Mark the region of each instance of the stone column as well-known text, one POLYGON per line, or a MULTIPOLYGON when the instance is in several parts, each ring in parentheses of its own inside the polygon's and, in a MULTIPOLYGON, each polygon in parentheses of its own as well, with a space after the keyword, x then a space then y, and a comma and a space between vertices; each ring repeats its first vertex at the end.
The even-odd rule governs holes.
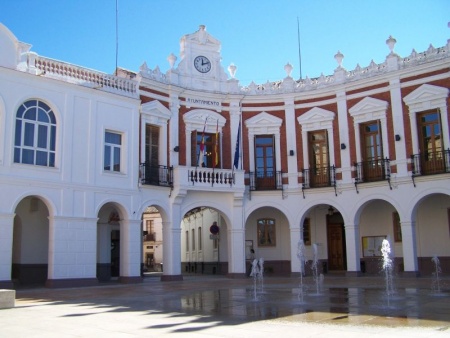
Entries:
POLYGON ((228 276, 234 278, 244 278, 246 270, 245 253, 245 227, 243 213, 243 193, 241 194, 236 193, 233 202, 233 214, 231 218, 231 224, 227 224, 228 236, 228 276))
POLYGON ((345 224, 346 247, 347 261, 347 276, 359 276, 361 272, 360 271, 360 243, 359 224, 349 225, 351 224, 345 224))
POLYGON ((97 223, 97 278, 101 281, 106 281, 110 280, 111 276, 111 225, 107 223, 97 223))
POLYGON ((296 143, 296 126, 297 124, 295 118, 295 108, 293 99, 285 100, 285 110, 286 132, 286 140, 288 159, 288 183, 291 188, 298 188, 299 185, 298 180, 297 152, 296 143), (291 150, 293 152, 293 156, 290 155, 291 150))
POLYGON ((141 245, 142 229, 141 220, 132 220, 128 219, 120 221, 120 276, 119 281, 122 283, 135 283, 142 282, 141 271, 141 245))
POLYGON ((163 222, 163 239, 164 243, 163 248, 163 274, 161 278, 162 281, 166 281, 183 280, 181 273, 181 200, 181 196, 178 196, 172 205, 171 218, 171 222, 163 222))
POLYGON ((352 183, 351 170, 352 165, 351 163, 349 138, 348 119, 347 100, 345 92, 341 91, 336 93, 337 101, 337 106, 338 110, 337 114, 339 125, 339 136, 340 140, 339 149, 341 144, 345 145, 345 149, 340 150, 341 161, 342 179, 342 183, 352 183))
POLYGON ((170 164, 172 166, 179 166, 179 152, 174 151, 174 147, 179 146, 179 112, 180 104, 178 94, 173 94, 175 95, 171 95, 169 104, 172 115, 170 121, 170 137, 169 142, 170 164))
POLYGON ((391 106, 393 123, 394 143, 396 156, 397 170, 397 175, 401 177, 408 176, 407 159, 405 137, 403 114, 402 97, 401 98, 400 79, 391 79, 390 82, 390 86, 391 106), (395 140, 396 135, 400 135, 401 142, 395 140))
POLYGON ((415 222, 407 220, 409 221, 401 221, 402 240, 403 250, 404 274, 408 275, 417 276, 419 275, 418 266, 417 252, 416 239, 416 227, 415 222))
POLYGON ((295 226, 291 227, 290 227, 291 259, 291 273, 299 275, 301 271, 300 270, 300 262, 297 255, 298 245, 301 238, 301 233, 302 229, 300 227, 295 226))
POLYGON ((10 289, 13 288, 13 284, 11 280, 12 258, 13 242, 13 232, 14 220, 15 214, 0 214, 0 279, 0 288, 6 288, 10 289))

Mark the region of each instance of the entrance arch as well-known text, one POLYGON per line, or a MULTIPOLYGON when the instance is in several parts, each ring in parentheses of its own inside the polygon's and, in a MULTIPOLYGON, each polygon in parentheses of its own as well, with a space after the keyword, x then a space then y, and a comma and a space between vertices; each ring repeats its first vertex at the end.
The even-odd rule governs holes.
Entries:
POLYGON ((97 230, 97 279, 100 281, 107 281, 120 276, 120 249, 121 245, 120 240, 120 222, 122 218, 118 207, 113 203, 107 203, 101 207, 98 213, 97 230))
POLYGON ((21 200, 16 207, 13 230, 12 268, 11 275, 13 281, 21 285, 44 285, 48 277, 49 241, 49 209, 43 200, 37 196, 29 196, 21 200))
POLYGON ((227 275, 229 271, 228 246, 228 227, 226 219, 220 211, 211 207, 202 206, 193 208, 184 214, 181 225, 181 273, 188 273, 213 274, 227 275))
POLYGON ((291 252, 290 229, 288 219, 284 213, 276 208, 268 206, 263 206, 251 212, 246 220, 245 227, 246 257, 246 270, 247 276, 250 272, 252 259, 264 258, 264 273, 271 275, 289 275, 291 272, 291 252))

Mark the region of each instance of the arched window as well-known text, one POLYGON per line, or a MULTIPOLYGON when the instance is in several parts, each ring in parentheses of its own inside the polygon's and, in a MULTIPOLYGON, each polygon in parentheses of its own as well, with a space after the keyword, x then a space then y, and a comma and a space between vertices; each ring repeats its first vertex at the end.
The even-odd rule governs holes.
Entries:
POLYGON ((41 101, 37 100, 28 100, 18 107, 16 118, 16 122, 14 148, 14 162, 19 163, 53 167, 55 166, 56 121, 54 113, 48 105, 41 101))

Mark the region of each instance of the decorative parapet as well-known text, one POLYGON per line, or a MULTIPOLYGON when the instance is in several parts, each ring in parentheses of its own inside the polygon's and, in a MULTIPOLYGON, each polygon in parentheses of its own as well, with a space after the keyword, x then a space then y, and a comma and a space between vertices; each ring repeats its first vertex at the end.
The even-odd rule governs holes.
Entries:
POLYGON ((27 61, 21 63, 18 68, 19 70, 67 82, 116 94, 135 98, 139 97, 137 81, 100 72, 81 67, 71 64, 39 56, 35 53, 29 52, 22 56, 27 61))
MULTIPOLYGON (((402 58, 393 52, 396 41, 391 35, 386 42, 390 51, 384 62, 377 64, 372 60, 368 66, 362 68, 358 63, 355 69, 349 71, 342 67, 343 54, 339 52, 335 55, 338 66, 332 75, 322 75, 316 78, 311 78, 307 77, 299 80, 293 80, 289 75, 292 70, 291 65, 287 64, 285 67, 288 76, 282 80, 276 81, 268 81, 262 84, 257 84, 253 81, 247 86, 242 86, 238 85, 238 80, 234 78, 234 71, 229 80, 234 81, 233 91, 229 86, 229 92, 248 95, 264 95, 290 93, 305 92, 328 87, 333 85, 351 82, 378 76, 391 72, 410 68, 427 63, 450 58, 450 39, 446 46, 438 48, 434 48, 431 44, 425 52, 417 53, 414 49, 409 56, 402 58)), ((160 71, 159 66, 152 70, 148 68, 145 62, 140 68, 140 75, 145 78, 168 84, 179 85, 177 76, 173 76, 174 70, 172 69, 165 74, 160 71)), ((233 65, 233 70, 237 67, 233 65)))

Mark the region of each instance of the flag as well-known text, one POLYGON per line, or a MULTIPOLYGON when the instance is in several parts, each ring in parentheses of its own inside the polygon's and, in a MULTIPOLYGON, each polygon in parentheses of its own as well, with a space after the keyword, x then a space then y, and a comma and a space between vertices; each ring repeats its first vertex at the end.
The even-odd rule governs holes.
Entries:
POLYGON ((199 153, 197 166, 200 166, 203 162, 204 164, 205 148, 205 138, 206 120, 208 119, 205 119, 205 122, 201 138, 200 149, 199 153))
POLYGON ((239 161, 240 149, 240 136, 241 122, 239 122, 238 133, 237 138, 235 151, 234 158, 234 166, 237 170, 238 168, 239 161))
POLYGON ((216 129, 215 142, 215 146, 214 153, 215 151, 214 166, 213 166, 214 168, 218 165, 219 161, 219 157, 218 140, 219 137, 218 132, 218 119, 217 121, 216 129))

